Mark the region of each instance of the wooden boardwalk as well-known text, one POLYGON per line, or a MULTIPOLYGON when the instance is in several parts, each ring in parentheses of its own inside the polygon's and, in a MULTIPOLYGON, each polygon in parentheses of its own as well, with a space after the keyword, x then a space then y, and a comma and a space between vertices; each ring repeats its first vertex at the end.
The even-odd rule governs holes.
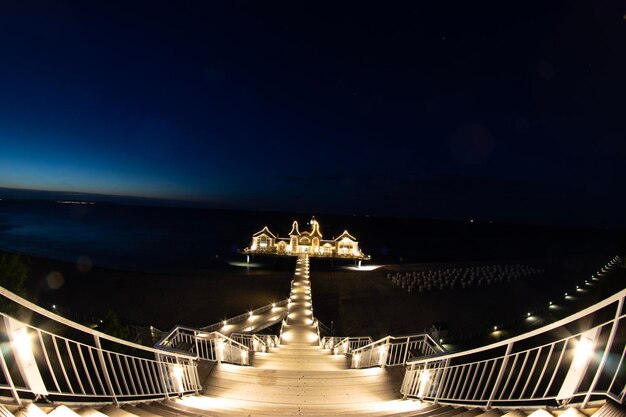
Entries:
POLYGON ((419 409, 425 405, 412 401, 402 401, 399 392, 402 377, 401 372, 379 368, 361 369, 350 369, 348 359, 343 355, 333 355, 319 346, 318 328, 314 319, 308 257, 304 254, 298 258, 294 274, 286 319, 283 324, 279 346, 266 353, 255 353, 251 367, 223 364, 218 364, 203 383, 204 389, 201 396, 183 398, 174 401, 179 405, 206 412, 240 413, 247 415, 333 415, 347 412, 352 413, 374 412, 379 415, 419 409))

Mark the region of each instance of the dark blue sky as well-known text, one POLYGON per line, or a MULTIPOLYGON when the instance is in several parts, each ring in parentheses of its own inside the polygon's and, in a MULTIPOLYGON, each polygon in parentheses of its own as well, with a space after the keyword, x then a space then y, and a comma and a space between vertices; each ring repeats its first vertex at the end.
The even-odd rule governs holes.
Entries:
POLYGON ((0 4, 0 187, 128 195, 188 200, 216 206, 312 212, 369 213, 407 216, 615 226, 626 227, 626 123, 626 6, 621 2, 431 2, 326 3, 322 2, 14 2, 0 4))

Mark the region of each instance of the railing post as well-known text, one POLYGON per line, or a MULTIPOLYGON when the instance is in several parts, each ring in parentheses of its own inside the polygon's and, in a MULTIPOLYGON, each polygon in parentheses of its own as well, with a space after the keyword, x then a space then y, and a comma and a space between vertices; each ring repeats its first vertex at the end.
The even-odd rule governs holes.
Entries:
MULTIPOLYGON (((405 371, 405 380, 406 378, 406 374, 407 376, 408 372, 413 372, 414 370, 415 364, 411 364, 409 370, 405 371)), ((406 400, 408 396, 406 386, 403 380, 403 384, 405 388, 405 392, 403 394, 403 399, 406 400)), ((411 375, 413 375, 412 373, 411 375)), ((410 383, 409 384, 410 386, 410 383)))
MULTIPOLYGON (((384 352, 381 352, 380 355, 385 356, 380 359, 381 364, 381 368, 385 369, 390 347, 390 336, 386 336, 388 337, 385 340, 385 345, 384 343, 385 348, 384 352)), ((370 354, 370 358, 374 357, 373 356, 373 351, 374 349, 372 347, 372 354, 370 354)))
POLYGON ((3 352, 0 352, 0 357, 2 369, 6 379, 10 387, 10 388, 12 395, 16 402, 18 406, 22 405, 18 392, 15 387, 13 380, 8 369, 8 368, 3 352))
MULTIPOLYGON (((594 377, 590 385, 587 393, 583 401, 581 408, 585 408, 600 377, 603 369, 608 357, 617 332, 619 322, 619 318, 621 314, 623 308, 624 298, 620 298, 617 306, 615 315, 607 342, 606 346, 594 377)), ((618 368, 615 373, 619 372, 618 368)))
POLYGON ((107 365, 106 364, 99 337, 100 336, 94 335, 94 340, 97 351, 98 356, 103 372, 105 381, 108 389, 113 399, 113 401, 116 406, 119 405, 110 377, 107 365))
MULTIPOLYGON (((156 353, 156 358, 158 362, 158 367, 161 379, 161 382, 163 385, 164 394, 166 399, 169 399, 169 394, 167 382, 165 378, 165 372, 163 368, 164 366, 163 362, 161 358, 161 354, 156 353)), ((167 371, 167 366, 165 366, 165 367, 167 371)))
MULTIPOLYGON (((443 383, 447 375, 450 363, 450 359, 448 358, 445 363, 443 372, 438 384, 437 391, 434 398, 434 404, 438 404, 438 402, 443 387, 443 383)), ((426 368, 426 364, 424 364, 424 368, 426 368)))
POLYGON ((194 331, 194 337, 195 351, 195 355, 199 357, 199 355, 200 349, 199 351, 198 333, 195 329, 194 331))
POLYGON ((404 355, 403 362, 403 364, 405 364, 407 360, 409 350, 409 346, 410 336, 407 336, 404 355))
POLYGON ((489 399, 486 405, 486 410, 489 410, 496 394, 497 390, 498 390, 508 363, 509 356, 512 350, 513 343, 509 343, 502 361, 501 368, 499 372, 489 399))

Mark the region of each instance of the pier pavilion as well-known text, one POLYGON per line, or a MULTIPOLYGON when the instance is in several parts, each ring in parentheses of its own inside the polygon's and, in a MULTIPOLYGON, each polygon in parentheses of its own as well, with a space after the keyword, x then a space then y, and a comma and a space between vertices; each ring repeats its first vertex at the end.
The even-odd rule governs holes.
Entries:
POLYGON ((292 226, 286 237, 280 237, 271 232, 267 226, 252 235, 250 246, 241 251, 246 254, 269 254, 291 256, 297 256, 301 254, 307 254, 312 257, 338 258, 345 259, 365 260, 371 257, 364 255, 360 248, 357 239, 346 230, 338 236, 331 239, 323 239, 319 223, 314 216, 310 222, 311 230, 300 232, 298 222, 293 220, 292 226))
MULTIPOLYGON (((427 334, 382 338, 334 336, 315 318, 310 288, 315 278, 310 269, 308 253, 298 254, 289 299, 201 328, 175 327, 150 348, 110 336, 50 312, 0 287, 0 296, 16 307, 17 317, 1 312, 0 389, 0 417, 144 417, 255 416, 310 416, 533 417, 623 417, 626 388, 626 315, 623 311, 626 289, 571 316, 516 337, 466 351, 448 352, 427 334), (260 329, 281 322, 279 334, 259 334, 260 329)), ((615 257, 593 278, 600 280, 620 261, 615 257)))

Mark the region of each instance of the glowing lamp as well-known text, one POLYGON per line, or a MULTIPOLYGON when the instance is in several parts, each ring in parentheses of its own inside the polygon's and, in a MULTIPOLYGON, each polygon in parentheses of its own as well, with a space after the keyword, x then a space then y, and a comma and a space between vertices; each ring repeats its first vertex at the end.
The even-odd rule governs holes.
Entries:
POLYGON ((559 392, 556 398, 558 400, 564 400, 572 398, 576 393, 585 376, 586 371, 594 355, 595 344, 600 332, 600 327, 583 332, 578 340, 574 341, 575 345, 575 349, 573 349, 573 358, 567 374, 564 379, 559 392))
POLYGON ((170 371, 170 376, 175 390, 181 393, 184 392, 183 375, 183 368, 179 365, 172 365, 170 371))
POLYGON ((221 339, 219 339, 216 346, 217 353, 217 357, 218 361, 222 361, 224 358, 224 341, 221 339))
POLYGON ((383 365, 385 361, 386 345, 380 345, 378 349, 379 361, 379 365, 383 365))
POLYGON ((26 386, 34 393, 40 395, 48 395, 47 389, 39 371, 34 355, 31 338, 26 324, 7 316, 4 317, 6 330, 9 337, 10 344, 20 373, 26 386))
POLYGON ((432 383, 431 375, 431 371, 429 370, 424 370, 420 372, 419 381, 418 398, 423 398, 430 387, 432 383))
POLYGON ((580 367, 584 365, 590 358, 594 352, 594 343, 591 339, 582 337, 579 341, 577 345, 575 351, 573 362, 573 366, 580 367))

